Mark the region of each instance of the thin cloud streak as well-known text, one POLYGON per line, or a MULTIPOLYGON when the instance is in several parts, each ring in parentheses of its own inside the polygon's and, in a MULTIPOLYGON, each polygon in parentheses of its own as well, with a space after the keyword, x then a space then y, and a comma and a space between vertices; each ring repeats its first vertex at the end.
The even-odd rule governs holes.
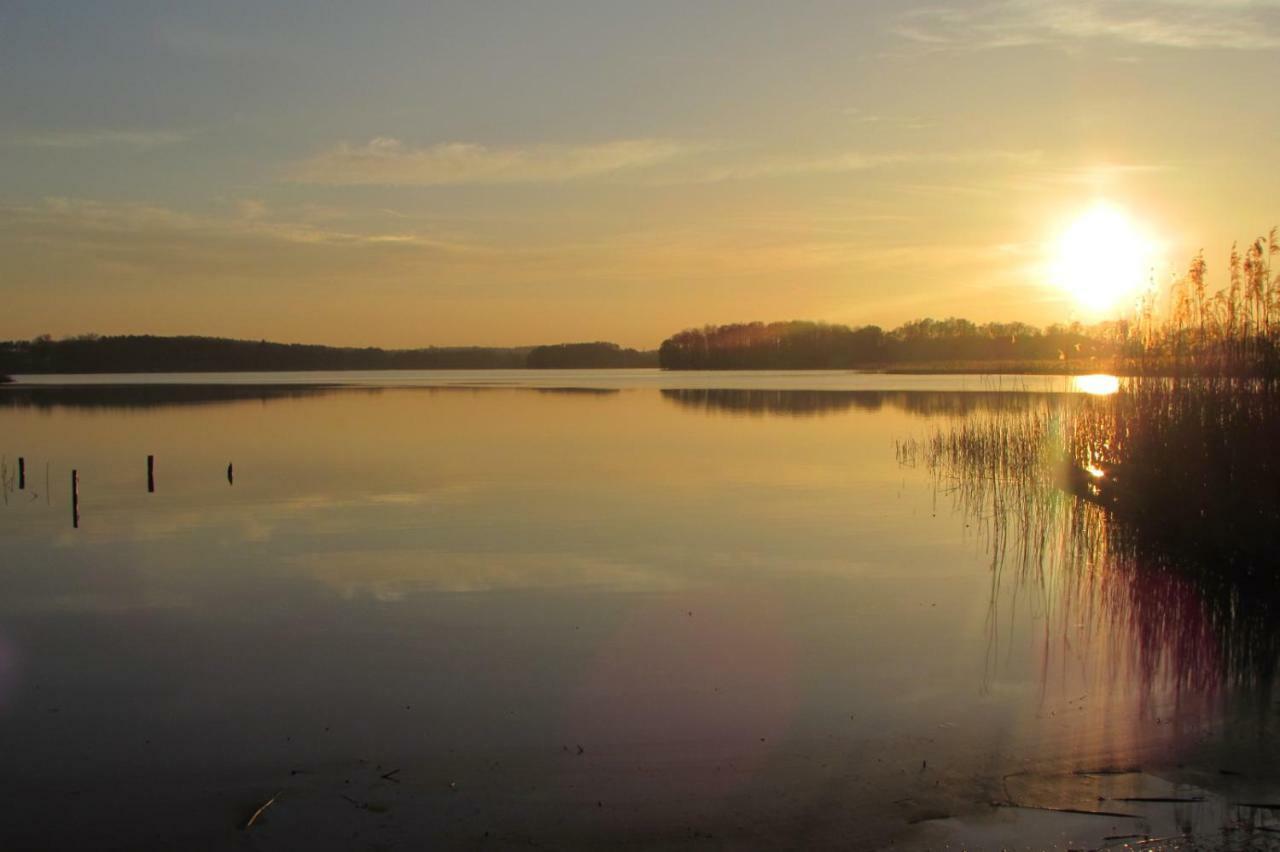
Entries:
POLYGON ((15 134, 3 137, 4 143, 10 146, 59 150, 79 150, 97 148, 124 148, 136 150, 146 150, 180 143, 189 138, 188 134, 174 131, 150 130, 123 130, 100 129, 81 131, 52 131, 15 134))
POLYGON ((987 163, 1001 163, 1019 165, 1034 165, 1043 159, 1041 151, 994 150, 947 152, 903 152, 885 153, 848 151, 802 157, 772 157, 748 158, 737 164, 713 168, 692 179, 692 182, 711 183, 716 182, 820 174, 831 174, 870 171, 905 166, 944 165, 973 165, 987 163))
POLYGON ((527 147, 492 147, 471 143, 446 143, 417 149, 394 138, 377 137, 362 145, 343 144, 309 159, 292 170, 289 179, 302 183, 336 185, 432 186, 470 184, 505 184, 561 182, 597 177, 649 167, 672 160, 690 151, 688 147, 671 141, 655 139, 632 139, 585 145, 546 145, 527 147))
POLYGON ((1037 164, 1043 156, 1041 151, 998 150, 890 152, 839 150, 796 155, 779 155, 741 149, 726 144, 665 140, 625 140, 595 145, 498 148, 471 143, 451 143, 413 149, 394 139, 379 138, 361 146, 341 145, 295 166, 288 175, 294 182, 330 185, 427 186, 547 183, 628 176, 631 181, 651 185, 703 184, 821 174, 851 173, 905 166, 998 163, 1027 166, 1037 164))
POLYGON ((95 232, 160 238, 182 234, 194 239, 247 238, 313 245, 357 246, 400 245, 457 253, 475 252, 479 247, 462 240, 414 232, 360 232, 323 228, 304 221, 268 219, 268 210, 261 202, 248 200, 238 203, 236 217, 200 216, 142 203, 109 203, 84 199, 48 198, 42 204, 0 206, 0 222, 7 222, 9 227, 30 229, 54 239, 77 233, 95 232))
POLYGON ((1063 45, 1089 41, 1108 41, 1140 46, 1183 49, 1270 50, 1280 49, 1280 2, 1269 0, 1137 0, 1070 2, 1063 0, 1001 0, 967 8, 931 7, 908 11, 892 29, 895 34, 928 50, 943 51, 985 50, 1036 45, 1063 45))

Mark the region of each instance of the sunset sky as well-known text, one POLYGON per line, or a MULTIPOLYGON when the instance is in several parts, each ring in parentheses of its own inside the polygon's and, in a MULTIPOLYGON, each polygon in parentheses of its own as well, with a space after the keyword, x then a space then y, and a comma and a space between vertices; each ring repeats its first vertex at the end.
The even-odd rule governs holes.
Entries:
POLYGON ((6 0, 0 21, 0 339, 88 332, 184 333, 356 345, 528 344, 600 338, 649 349, 680 328, 714 322, 800 318, 891 326, 922 315, 1044 322, 1102 316, 1053 281, 1065 233, 1097 204, 1121 211, 1150 248, 1150 265, 1162 284, 1203 246, 1218 284, 1227 248, 1280 222, 1280 0, 987 0, 959 3, 645 0, 641 2, 110 2, 6 0))

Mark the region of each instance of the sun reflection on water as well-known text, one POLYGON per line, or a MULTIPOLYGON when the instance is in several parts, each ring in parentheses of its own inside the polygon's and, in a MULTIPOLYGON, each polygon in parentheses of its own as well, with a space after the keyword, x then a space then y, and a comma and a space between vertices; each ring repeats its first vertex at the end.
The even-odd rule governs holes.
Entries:
POLYGON ((1072 377, 1072 389, 1077 392, 1098 396, 1106 396, 1114 394, 1119 390, 1120 382, 1118 377, 1107 374, 1093 374, 1072 377))

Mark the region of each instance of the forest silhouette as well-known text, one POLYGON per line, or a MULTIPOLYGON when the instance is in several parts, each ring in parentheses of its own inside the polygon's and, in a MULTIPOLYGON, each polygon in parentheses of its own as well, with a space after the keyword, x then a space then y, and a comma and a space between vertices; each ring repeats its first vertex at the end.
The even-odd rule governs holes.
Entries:
POLYGON ((529 347, 435 347, 399 350, 282 343, 193 336, 168 337, 147 335, 102 336, 90 334, 56 340, 46 335, 29 340, 0 342, 0 374, 287 371, 572 368, 604 368, 657 366, 656 352, 641 352, 606 342, 598 342, 529 347))
POLYGON ((954 318, 943 320, 921 319, 887 332, 875 326, 858 327, 802 321, 721 325, 681 331, 664 341, 659 350, 637 350, 602 341, 521 347, 432 347, 413 349, 356 348, 191 336, 120 335, 116 336, 83 335, 56 340, 49 336, 0 342, 0 374, 477 369, 598 369, 659 367, 672 370, 703 369, 834 369, 929 368, 975 364, 1021 371, 1077 371, 1105 366, 1122 351, 1114 327, 1053 326, 1044 330, 1022 323, 975 323, 954 318))

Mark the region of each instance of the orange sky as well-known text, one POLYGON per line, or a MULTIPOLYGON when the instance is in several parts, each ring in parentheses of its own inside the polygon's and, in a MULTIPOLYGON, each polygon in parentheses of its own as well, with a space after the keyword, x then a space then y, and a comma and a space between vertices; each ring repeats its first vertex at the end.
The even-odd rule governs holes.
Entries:
POLYGON ((192 333, 357 345, 525 344, 594 338, 651 348, 672 332, 700 323, 799 318, 889 326, 924 315, 1044 322, 1101 316, 1052 280, 1063 232, 1103 201, 1149 239, 1144 262, 1161 286, 1204 246, 1218 284, 1231 240, 1252 238, 1278 222, 1280 119, 1268 96, 1280 64, 1280 1, 1188 0, 1070 3, 1048 0, 954 3, 571 3, 318 4, 291 0, 271 7, 173 3, 160 12, 128 4, 49 3, 0 11, 0 151, 0 338, 99 332, 192 333))

